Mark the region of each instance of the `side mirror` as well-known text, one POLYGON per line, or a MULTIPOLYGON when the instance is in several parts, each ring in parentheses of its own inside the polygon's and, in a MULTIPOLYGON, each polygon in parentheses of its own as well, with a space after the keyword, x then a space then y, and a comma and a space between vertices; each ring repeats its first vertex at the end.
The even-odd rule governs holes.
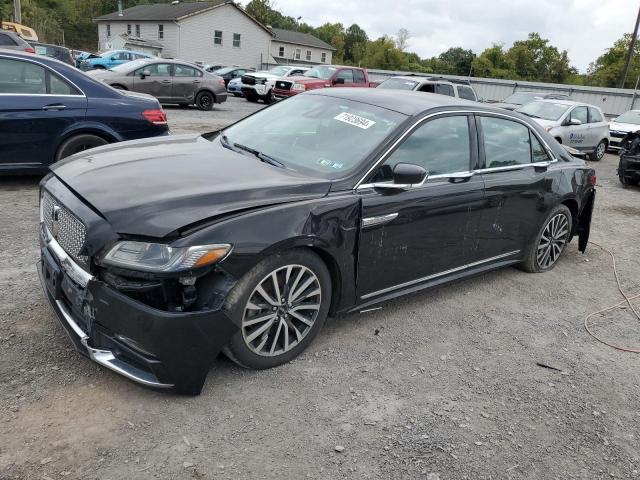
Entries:
POLYGON ((581 121, 577 119, 571 118, 568 122, 567 124, 573 126, 577 126, 582 124, 582 122, 581 121))
POLYGON ((414 164, 404 163, 397 163, 393 170, 391 183, 373 183, 374 188, 397 190, 408 190, 414 185, 420 185, 428 178, 428 172, 422 167, 414 164))
POLYGON ((140 77, 141 79, 145 79, 147 77, 151 75, 151 72, 149 70, 145 70, 140 73, 140 77))
POLYGON ((333 82, 334 85, 339 84, 343 84, 345 83, 345 79, 343 78, 335 78, 333 82))

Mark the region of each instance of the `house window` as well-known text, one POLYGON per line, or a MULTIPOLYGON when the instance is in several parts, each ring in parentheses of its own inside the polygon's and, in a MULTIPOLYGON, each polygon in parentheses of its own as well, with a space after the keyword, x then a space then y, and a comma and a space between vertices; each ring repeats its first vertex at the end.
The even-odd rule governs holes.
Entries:
POLYGON ((214 44, 217 45, 222 45, 223 43, 223 39, 222 41, 223 36, 223 32, 221 31, 215 30, 214 33, 214 44))
POLYGON ((296 60, 300 60, 301 58, 301 49, 297 48, 296 50, 295 48, 295 58, 296 60))
POLYGON ((326 63, 327 59, 327 54, 326 52, 322 52, 321 55, 321 63, 326 63))
POLYGON ((131 24, 127 24, 127 35, 131 35, 132 31, 132 27, 131 24))
POLYGON ((135 35, 136 37, 140 37, 140 24, 136 24, 135 27, 135 35))
POLYGON ((158 26, 158 39, 163 39, 164 37, 164 25, 160 24, 158 26))
POLYGON ((280 46, 279 49, 279 57, 285 57, 285 48, 284 46, 280 46))
POLYGON ((241 34, 235 33, 233 35, 233 47, 238 48, 240 48, 241 44, 241 34))
POLYGON ((110 38, 111 36, 111 28, 110 24, 106 24, 106 34, 107 38, 110 38))
POLYGON ((312 55, 312 54, 311 50, 307 50, 306 53, 306 61, 311 61, 312 55))

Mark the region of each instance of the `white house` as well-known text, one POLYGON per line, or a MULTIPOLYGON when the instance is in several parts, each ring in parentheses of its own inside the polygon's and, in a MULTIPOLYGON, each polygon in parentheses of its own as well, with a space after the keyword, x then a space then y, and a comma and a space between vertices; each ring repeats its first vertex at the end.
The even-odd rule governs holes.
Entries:
POLYGON ((120 48, 136 50, 136 46, 150 45, 164 57, 203 63, 248 66, 260 68, 279 63, 314 64, 331 63, 334 48, 312 35, 267 27, 263 25, 230 0, 214 0, 199 2, 179 2, 139 5, 95 18, 98 25, 99 47, 101 51, 120 48))

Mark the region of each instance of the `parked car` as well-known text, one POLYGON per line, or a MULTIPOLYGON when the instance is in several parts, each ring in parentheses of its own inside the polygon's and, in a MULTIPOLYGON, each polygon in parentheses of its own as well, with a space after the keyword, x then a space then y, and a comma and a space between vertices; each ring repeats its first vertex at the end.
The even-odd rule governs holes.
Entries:
POLYGON ((244 67, 227 67, 219 69, 209 72, 212 73, 223 78, 225 83, 225 88, 231 79, 238 78, 242 77, 245 73, 250 72, 254 72, 256 68, 244 67))
POLYGON ((34 48, 36 54, 51 57, 75 67, 75 63, 71 55, 70 51, 66 47, 62 47, 57 45, 47 44, 32 41, 28 43, 34 48))
POLYGON ((82 62, 90 57, 95 58, 99 57, 99 55, 84 51, 78 51, 74 50, 73 53, 73 57, 75 61, 75 66, 81 70, 81 66, 82 62))
POLYGON ((622 147, 623 141, 628 134, 631 133, 640 131, 640 110, 630 110, 613 119, 609 124, 609 135, 610 135, 608 147, 613 150, 620 150, 622 147))
POLYGON ((81 70, 104 69, 109 69, 122 64, 135 60, 145 58, 151 59, 156 57, 145 53, 139 52, 134 52, 126 50, 110 50, 98 55, 92 54, 82 60, 79 67, 81 70))
POLYGON ((52 163, 83 150, 109 143, 168 134, 168 128, 165 114, 157 100, 150 96, 116 91, 110 87, 89 77, 71 66, 48 57, 31 55, 11 50, 0 50, 0 138, 0 173, 45 173, 52 163))
POLYGON ((640 184, 640 131, 628 132, 620 144, 621 149, 619 163, 617 171, 620 182, 624 185, 632 185, 636 186, 640 184))
POLYGON ((117 89, 134 91, 153 95, 162 103, 179 104, 184 106, 195 104, 200 110, 211 110, 215 103, 224 103, 227 99, 227 92, 222 78, 204 71, 201 67, 178 60, 161 59, 140 59, 114 67, 108 70, 90 71, 89 75, 106 83, 117 89))
POLYGON ((536 92, 518 91, 506 98, 501 102, 491 102, 493 107, 494 106, 513 111, 533 101, 546 99, 563 100, 570 100, 569 96, 564 94, 536 92))
POLYGON ((218 64, 205 64, 203 67, 205 70, 211 73, 212 73, 217 70, 228 67, 226 65, 218 64))
POLYGON ((242 83, 242 82, 241 78, 235 78, 231 80, 230 80, 228 84, 227 85, 227 92, 232 94, 237 97, 242 97, 244 96, 241 89, 242 83))
POLYGON ((17 34, 22 38, 27 41, 37 41, 39 40, 38 36, 36 32, 33 28, 14 22, 2 21, 0 24, 2 30, 13 32, 17 34))
POLYGON ((273 101, 272 94, 272 90, 277 79, 303 75, 310 69, 309 67, 291 66, 283 66, 274 67, 267 71, 252 73, 246 73, 241 77, 242 85, 242 92, 249 102, 256 102, 261 99, 268 104, 273 101))
POLYGON ((398 76, 390 78, 381 83, 376 87, 383 89, 408 90, 440 94, 446 95, 473 101, 479 100, 471 84, 455 82, 443 79, 437 79, 430 77, 423 77, 411 75, 408 76, 398 76))
POLYGON ((0 30, 0 49, 6 49, 20 51, 34 54, 36 50, 17 34, 10 31, 0 30))
POLYGON ((77 348, 102 365, 146 386, 192 394, 198 394, 219 350, 244 367, 263 369, 287 363, 303 351, 319 332, 329 314, 356 311, 401 295, 515 264, 533 273, 553 269, 571 238, 577 237, 580 251, 586 248, 595 193, 595 171, 568 154, 545 130, 525 116, 445 96, 374 89, 328 89, 309 92, 260 111, 223 130, 203 135, 183 135, 101 148, 54 166, 51 174, 41 183, 42 255, 39 274, 49 302, 77 348))
POLYGON ((536 100, 521 107, 517 111, 532 118, 541 125, 559 142, 589 154, 591 160, 597 161, 601 160, 607 149, 609 138, 609 127, 600 108, 595 106, 568 100, 536 100))
POLYGON ((286 79, 277 80, 275 86, 272 91, 274 99, 278 100, 285 99, 305 91, 330 87, 357 87, 372 88, 378 86, 378 83, 370 82, 367 70, 363 68, 348 66, 324 65, 319 65, 305 72, 304 76, 294 77, 289 77, 286 79))

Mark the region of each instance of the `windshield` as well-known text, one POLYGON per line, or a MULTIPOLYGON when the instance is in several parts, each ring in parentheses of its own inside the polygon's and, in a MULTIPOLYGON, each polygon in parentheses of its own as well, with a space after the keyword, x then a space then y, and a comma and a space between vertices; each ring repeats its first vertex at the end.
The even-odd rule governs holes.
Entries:
POLYGON ((418 82, 403 79, 399 78, 390 78, 381 83, 377 88, 388 89, 413 90, 416 86, 418 82))
POLYGON ((104 52, 99 55, 100 57, 105 58, 110 56, 116 53, 118 51, 113 50, 109 50, 104 52))
POLYGON ((330 78, 334 73, 337 69, 334 67, 322 66, 318 66, 311 69, 304 73, 304 76, 322 79, 326 80, 330 78))
POLYGON ((275 75, 282 76, 286 75, 291 69, 290 67, 280 66, 279 67, 275 67, 269 70, 268 73, 275 75))
POLYGON ((640 111, 628 111, 617 117, 614 121, 618 123, 624 123, 631 124, 640 125, 640 111))
POLYGON ((330 179, 340 178, 359 166, 366 156, 405 120, 405 115, 389 110, 367 104, 325 96, 301 94, 276 104, 253 115, 224 130, 221 141, 229 146, 240 145, 245 150, 257 151, 284 165, 284 167, 308 175, 330 179))
POLYGON ((115 72, 126 73, 142 66, 150 62, 146 59, 138 59, 122 64, 118 65, 108 69, 109 70, 115 72))
POLYGON ((519 112, 534 118, 539 118, 547 120, 557 120, 561 118, 564 113, 569 109, 569 105, 549 102, 547 101, 534 101, 516 110, 519 112))
POLYGON ((515 93, 504 99, 502 103, 509 103, 519 105, 524 105, 535 100, 536 100, 537 95, 533 93, 525 92, 518 92, 520 93, 515 93))

